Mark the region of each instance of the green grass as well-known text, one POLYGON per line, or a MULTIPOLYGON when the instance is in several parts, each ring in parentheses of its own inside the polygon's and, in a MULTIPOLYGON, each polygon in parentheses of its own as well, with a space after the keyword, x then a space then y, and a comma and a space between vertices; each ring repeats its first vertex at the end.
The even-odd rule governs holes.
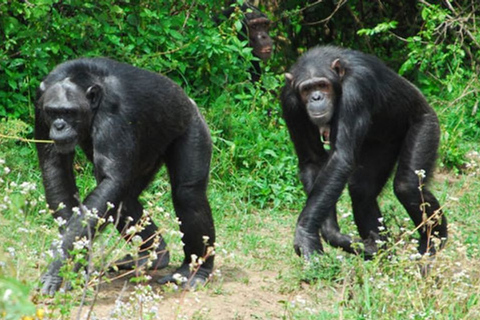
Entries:
MULTIPOLYGON (((217 277, 202 293, 215 299, 234 297, 238 293, 228 287, 231 282, 248 288, 257 286, 254 275, 273 274, 273 278, 254 290, 265 290, 277 296, 278 311, 262 313, 261 301, 252 297, 250 307, 256 318, 316 319, 472 319, 480 317, 480 262, 478 222, 480 215, 480 180, 477 175, 441 173, 431 186, 441 202, 450 224, 450 238, 447 247, 433 259, 411 260, 415 253, 415 235, 408 233, 413 227, 407 215, 392 193, 390 182, 379 199, 391 237, 386 251, 370 262, 325 245, 326 253, 310 264, 306 264, 294 254, 292 246, 294 225, 305 200, 296 176, 295 159, 286 152, 279 153, 273 160, 259 156, 256 167, 236 167, 231 163, 238 160, 219 144, 215 149, 209 194, 217 230, 217 277), (426 267, 430 270, 426 276, 421 276, 426 267), (261 190, 269 190, 264 194, 254 195, 261 190)), ((49 318, 69 318, 71 311, 81 306, 84 292, 89 300, 96 294, 93 285, 87 289, 75 274, 71 275, 78 283, 73 291, 58 294, 53 299, 39 295, 35 288, 39 286, 39 278, 50 260, 46 253, 52 240, 56 237, 56 226, 46 208, 34 147, 30 144, 13 140, 2 140, 0 146, 0 187, 3 191, 0 200, 0 311, 0 319, 17 319, 22 315, 34 315, 35 310, 46 311, 49 318)), ((182 258, 182 244, 170 199, 168 182, 163 169, 142 198, 145 207, 161 228, 172 254, 172 265, 178 265, 182 258)), ((114 228, 108 228, 95 243, 93 259, 97 270, 121 256, 129 249, 119 240, 114 228)), ((122 310, 125 320, 130 312, 141 312, 131 306, 137 306, 142 294, 154 299, 160 290, 163 297, 175 297, 179 293, 141 285, 131 296, 130 309, 122 310)), ((338 207, 339 221, 344 232, 356 235, 348 194, 341 197, 338 207)), ((81 193, 85 195, 94 186, 90 171, 81 158, 76 166, 81 193)), ((191 316, 196 319, 210 319, 208 312, 200 309, 191 316)), ((179 310, 189 310, 188 304, 173 299, 170 304, 178 303, 179 310)), ((20 124, 2 122, 1 133, 20 124)), ((250 147, 262 154, 261 147, 249 143, 250 147)), ((144 320, 155 314, 144 309, 144 320)), ((221 141, 221 135, 214 132, 214 141, 221 141)), ((238 146, 241 152, 247 152, 248 145, 238 146)), ((146 284, 141 278, 131 278, 146 284)), ((287 139, 285 135, 273 139, 287 139)))

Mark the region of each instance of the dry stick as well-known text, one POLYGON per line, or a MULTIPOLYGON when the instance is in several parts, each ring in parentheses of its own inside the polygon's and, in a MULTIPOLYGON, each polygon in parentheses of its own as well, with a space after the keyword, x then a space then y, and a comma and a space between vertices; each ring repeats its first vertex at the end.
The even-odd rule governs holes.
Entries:
MULTIPOLYGON (((86 284, 88 284, 90 276, 91 270, 92 261, 93 243, 93 238, 92 233, 89 227, 88 226, 88 219, 87 221, 88 245, 88 258, 86 278, 86 284)), ((81 315, 82 306, 84 305, 86 297, 86 294, 88 286, 85 286, 85 287, 82 293, 82 296, 79 310, 78 311, 76 319, 79 320, 81 315)), ((85 208, 77 195, 75 197, 79 203, 79 209, 85 218, 87 218, 87 214, 85 208)), ((93 303, 89 311, 88 312, 86 320, 89 320, 90 318, 94 303, 93 303)))
POLYGON ((189 18, 190 18, 192 8, 196 5, 195 2, 193 2, 190 7, 189 10, 188 9, 186 15, 182 28, 182 30, 186 28, 185 27, 189 18))
MULTIPOLYGON (((464 19, 457 18, 447 14, 446 16, 449 20, 456 21, 459 23, 460 27, 468 36, 475 45, 479 48, 480 48, 480 43, 478 43, 476 39, 472 33, 470 32, 469 28, 466 28, 465 24, 463 21, 464 19)), ((426 1, 424 0, 419 0, 419 2, 429 7, 433 6, 432 5, 426 1)), ((448 9, 452 11, 453 14, 456 14, 455 10, 452 8, 450 4, 446 1, 450 6, 449 7, 448 9)))
MULTIPOLYGON (((102 278, 104 274, 104 270, 108 268, 104 268, 104 269, 100 271, 98 281, 97 287, 95 291, 95 294, 88 312, 87 316, 87 320, 90 318, 92 311, 93 313, 93 308, 98 297, 99 292, 102 278)), ((79 319, 81 310, 85 302, 87 288, 94 283, 88 281, 88 277, 87 280, 82 297, 82 300, 80 304, 80 308, 77 316, 77 320, 79 319)), ((92 265, 93 245, 93 241, 89 230, 89 235, 90 239, 89 244, 89 254, 88 265, 90 266, 92 265)), ((120 214, 123 204, 124 203, 120 203, 117 213, 118 215, 115 223, 115 227, 117 226, 119 221, 118 217, 120 214)), ((90 269, 89 267, 87 275, 90 275, 90 269)), ((76 199, 79 201, 80 203, 80 199, 76 199)), ((110 251, 113 251, 113 247, 110 251)), ((111 265, 107 264, 107 267, 111 265)))
MULTIPOLYGON (((100 289, 100 284, 102 283, 102 279, 104 279, 105 271, 109 269, 111 265, 111 263, 107 263, 102 269, 99 273, 99 281, 97 287, 95 291, 95 295, 88 313, 87 320, 89 319, 92 312, 93 312, 93 308, 96 300, 97 300, 100 289)), ((134 269, 129 271, 112 278, 107 278, 108 281, 114 281, 120 279, 129 275, 136 272, 138 270, 134 269)), ((126 246, 131 238, 133 237, 133 234, 125 241, 123 246, 126 246)), ((87 287, 94 284, 93 282, 89 282, 86 286, 87 287)), ((121 203, 117 212, 120 213, 121 209, 122 204, 121 203)), ((157 232, 157 234, 151 236, 149 239, 156 236, 160 234, 160 232, 157 232)), ((106 254, 107 256, 112 250, 113 252, 113 248, 106 254)), ((82 298, 81 307, 84 303, 84 301, 82 298)), ((115 226, 119 223, 117 218, 115 226)), ((126 286, 123 287, 122 292, 125 290, 126 286)), ((127 228, 129 224, 127 224, 125 228, 127 228)), ((134 261, 133 259, 130 261, 134 261)))
POLYGON ((318 4, 322 3, 325 0, 319 0, 313 3, 309 4, 308 4, 304 7, 298 10, 301 12, 306 10, 317 5, 318 4))
MULTIPOLYGON (((191 275, 190 279, 187 280, 186 284, 190 284, 190 283, 200 268, 202 264, 201 264, 197 262, 197 264, 194 268, 194 270, 191 275)), ((186 287, 182 292, 182 293, 179 300, 180 301, 179 304, 183 304, 184 303, 186 294, 188 290, 186 287)), ((207 245, 207 251, 204 257, 201 258, 205 261, 211 256, 211 251, 208 250, 209 247, 207 245)), ((178 314, 180 310, 177 308, 174 319, 176 319, 178 318, 178 314)), ((205 284, 208 282, 208 278, 207 281, 205 284)), ((197 260, 198 262, 198 257, 197 260)))
POLYGON ((336 13, 340 8, 342 6, 348 1, 346 0, 340 0, 337 5, 333 12, 326 18, 319 21, 309 23, 305 23, 305 25, 309 25, 310 26, 319 24, 328 22, 336 13))
MULTIPOLYGON (((443 208, 447 206, 449 202, 447 201, 444 205, 440 206, 441 207, 433 212, 435 213, 431 215, 427 220, 423 222, 413 230, 404 232, 400 237, 402 239, 395 243, 389 248, 387 248, 384 252, 392 251, 395 246, 399 245, 402 241, 403 243, 403 239, 407 234, 412 234, 420 228, 423 227, 423 224, 426 223, 440 215, 438 214, 443 208)), ((458 194, 456 194, 457 198, 460 198, 470 186, 473 182, 469 182, 465 187, 460 190, 458 194)))
POLYGON ((450 103, 450 105, 454 104, 459 100, 463 98, 468 95, 473 94, 471 93, 476 93, 480 92, 480 89, 474 87, 472 90, 468 91, 473 85, 474 82, 478 81, 478 77, 474 76, 474 78, 473 76, 465 87, 461 95, 450 103))
MULTIPOLYGON (((108 281, 114 281, 123 277, 125 277, 137 271, 137 270, 134 269, 127 272, 121 274, 113 278, 108 278, 107 277, 108 281)), ((123 246, 122 244, 122 248, 127 246, 130 241, 134 235, 133 233, 126 238, 122 238, 125 240, 123 246)), ((112 263, 107 263, 105 267, 102 271, 101 269, 100 275, 103 276, 105 275, 105 270, 107 270, 111 267, 112 263)), ((147 239, 142 242, 144 242, 148 241, 153 238, 157 236, 160 236, 161 232, 157 231, 156 233, 151 236, 147 239)), ((120 238, 117 242, 117 245, 114 245, 111 250, 106 254, 108 254, 114 250, 113 248, 115 248, 121 240, 120 238)), ((128 222, 125 227, 122 231, 122 234, 129 226, 128 222)), ((133 257, 132 260, 127 261, 124 263, 127 263, 135 261, 133 257)), ((116 223, 115 227, 118 223, 118 218, 116 223)), ((118 212, 120 212, 120 207, 118 212)))
POLYGON ((177 48, 162 52, 158 52, 148 57, 152 57, 164 55, 174 53, 183 49, 189 46, 193 43, 197 41, 199 38, 198 36, 194 38, 193 41, 189 42, 184 45, 177 48))
POLYGON ((14 136, 10 136, 2 134, 0 134, 0 138, 8 139, 13 140, 17 140, 23 142, 41 143, 54 143, 54 141, 52 140, 42 140, 30 139, 14 136))

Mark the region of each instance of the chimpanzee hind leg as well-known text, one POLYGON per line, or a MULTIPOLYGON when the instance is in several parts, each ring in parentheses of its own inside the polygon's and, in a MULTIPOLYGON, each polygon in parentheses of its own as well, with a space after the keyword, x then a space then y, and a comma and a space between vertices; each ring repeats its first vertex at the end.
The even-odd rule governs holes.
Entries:
POLYGON ((377 198, 387 181, 393 169, 397 159, 400 147, 399 143, 378 144, 365 141, 359 160, 358 165, 351 177, 348 184, 349 188, 349 192, 352 202, 354 220, 364 244, 364 253, 366 258, 370 258, 378 249, 377 244, 377 240, 386 240, 385 236, 380 234, 381 228, 385 227, 382 220, 382 215, 377 202, 377 198))
MULTIPOLYGON (((336 206, 325 219, 320 228, 320 232, 322 236, 331 246, 341 248, 347 252, 352 253, 356 253, 354 246, 352 246, 353 240, 350 236, 340 233, 340 228, 338 223, 336 206)), ((320 251, 320 253, 324 250, 320 251)))
MULTIPOLYGON (((123 202, 116 226, 118 230, 126 240, 130 240, 133 236, 137 235, 141 237, 143 241, 138 254, 138 259, 129 254, 114 263, 118 269, 125 270, 130 270, 142 267, 150 261, 151 263, 147 268, 155 270, 163 268, 167 266, 169 262, 169 253, 166 248, 166 244, 163 238, 159 233, 157 227, 152 220, 143 225, 143 230, 133 235, 127 232, 129 228, 135 226, 140 220, 143 214, 143 208, 141 204, 138 200, 138 195, 132 195, 123 202), (155 246, 155 251, 152 255, 152 253, 155 246)), ((114 216, 118 214, 114 212, 114 216)))
POLYGON ((175 210, 180 222, 180 229, 183 234, 184 252, 185 256, 182 266, 173 274, 160 279, 161 284, 169 282, 178 282, 178 273, 182 279, 182 285, 187 288, 206 283, 213 269, 214 257, 207 249, 214 246, 215 238, 215 233, 212 215, 206 193, 209 173, 212 145, 208 128, 199 112, 198 117, 194 118, 190 127, 184 135, 177 139, 171 147, 167 150, 166 163, 170 177, 172 188, 172 197, 175 210), (196 261, 191 261, 193 256, 196 261), (193 268, 189 265, 193 262, 193 268))
POLYGON ((427 219, 431 217, 433 218, 418 229, 420 236, 420 241, 418 250, 422 254, 429 252, 433 254, 435 250, 431 241, 433 235, 441 239, 440 249, 444 246, 447 238, 447 221, 445 216, 441 212, 439 203, 435 197, 429 190, 426 185, 433 172, 439 140, 439 126, 437 118, 434 114, 425 114, 412 125, 403 143, 397 171, 394 182, 394 190, 396 195, 412 219, 416 227, 420 226, 427 219), (418 170, 424 170, 425 177, 420 176, 423 174, 418 170))

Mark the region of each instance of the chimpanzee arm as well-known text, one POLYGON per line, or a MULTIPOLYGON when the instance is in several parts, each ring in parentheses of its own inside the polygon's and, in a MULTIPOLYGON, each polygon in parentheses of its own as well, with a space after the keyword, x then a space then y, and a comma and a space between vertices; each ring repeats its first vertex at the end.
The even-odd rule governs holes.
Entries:
MULTIPOLYGON (((302 182, 306 193, 309 199, 316 180, 322 168, 328 160, 328 154, 323 148, 320 139, 319 128, 311 122, 305 110, 288 86, 282 93, 282 104, 284 117, 299 160, 300 176, 302 182)), ((322 252, 323 250, 319 234, 319 228, 326 240, 334 246, 341 247, 350 247, 351 243, 351 238, 347 236, 340 234, 336 215, 335 202, 333 207, 323 218, 323 224, 312 231, 308 232, 302 227, 297 226, 295 234, 294 245, 295 250, 298 255, 303 255, 307 260, 313 252, 322 252)))
MULTIPOLYGON (((41 169, 43 178, 43 182, 45 190, 47 202, 51 210, 57 210, 54 215, 56 217, 61 216, 66 222, 70 218, 73 207, 78 206, 78 202, 74 197, 77 192, 73 170, 73 164, 74 154, 60 154, 56 152, 53 143, 45 143, 41 142, 36 144, 41 169), (63 208, 58 208, 62 202, 63 208)), ((49 140, 48 127, 41 121, 39 121, 40 117, 37 115, 36 120, 35 139, 40 140, 49 140)))
POLYGON ((296 250, 308 258, 314 251, 319 251, 312 237, 320 229, 325 240, 335 246, 340 247, 349 252, 356 251, 351 246, 352 242, 349 236, 341 234, 337 223, 332 224, 332 214, 335 210, 336 204, 354 168, 356 154, 362 143, 367 131, 370 117, 368 111, 350 106, 339 111, 337 121, 332 124, 336 130, 333 144, 333 148, 328 161, 317 176, 312 189, 308 196, 307 203, 300 215, 297 224, 295 239, 296 250))
POLYGON ((317 126, 310 121, 307 114, 296 98, 293 92, 284 92, 282 100, 283 104, 283 116, 286 122, 289 132, 292 141, 298 158, 299 163, 300 177, 306 193, 308 195, 312 189, 316 178, 322 166, 328 160, 328 155, 321 145, 319 130, 317 126))
POLYGON ((54 248, 54 260, 49 267, 46 274, 42 277, 43 287, 41 292, 52 295, 58 290, 62 282, 59 272, 64 261, 68 256, 68 252, 73 249, 75 241, 84 237, 93 238, 99 217, 104 217, 107 212, 107 201, 118 206, 126 190, 133 165, 133 132, 124 129, 129 125, 122 125, 122 120, 115 120, 111 117, 108 121, 104 121, 93 129, 95 139, 93 143, 95 172, 98 184, 96 188, 88 195, 78 213, 73 214, 67 225, 59 248, 54 248))

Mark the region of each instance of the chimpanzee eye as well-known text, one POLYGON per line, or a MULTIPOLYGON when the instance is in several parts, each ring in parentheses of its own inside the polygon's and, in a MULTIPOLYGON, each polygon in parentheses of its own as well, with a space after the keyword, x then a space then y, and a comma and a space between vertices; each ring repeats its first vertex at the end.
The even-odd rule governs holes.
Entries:
POLYGON ((308 84, 309 85, 304 85, 300 86, 300 92, 303 93, 307 93, 313 89, 312 85, 308 84))
POLYGON ((318 87, 321 89, 324 89, 328 87, 328 84, 325 82, 323 81, 318 83, 318 87))

